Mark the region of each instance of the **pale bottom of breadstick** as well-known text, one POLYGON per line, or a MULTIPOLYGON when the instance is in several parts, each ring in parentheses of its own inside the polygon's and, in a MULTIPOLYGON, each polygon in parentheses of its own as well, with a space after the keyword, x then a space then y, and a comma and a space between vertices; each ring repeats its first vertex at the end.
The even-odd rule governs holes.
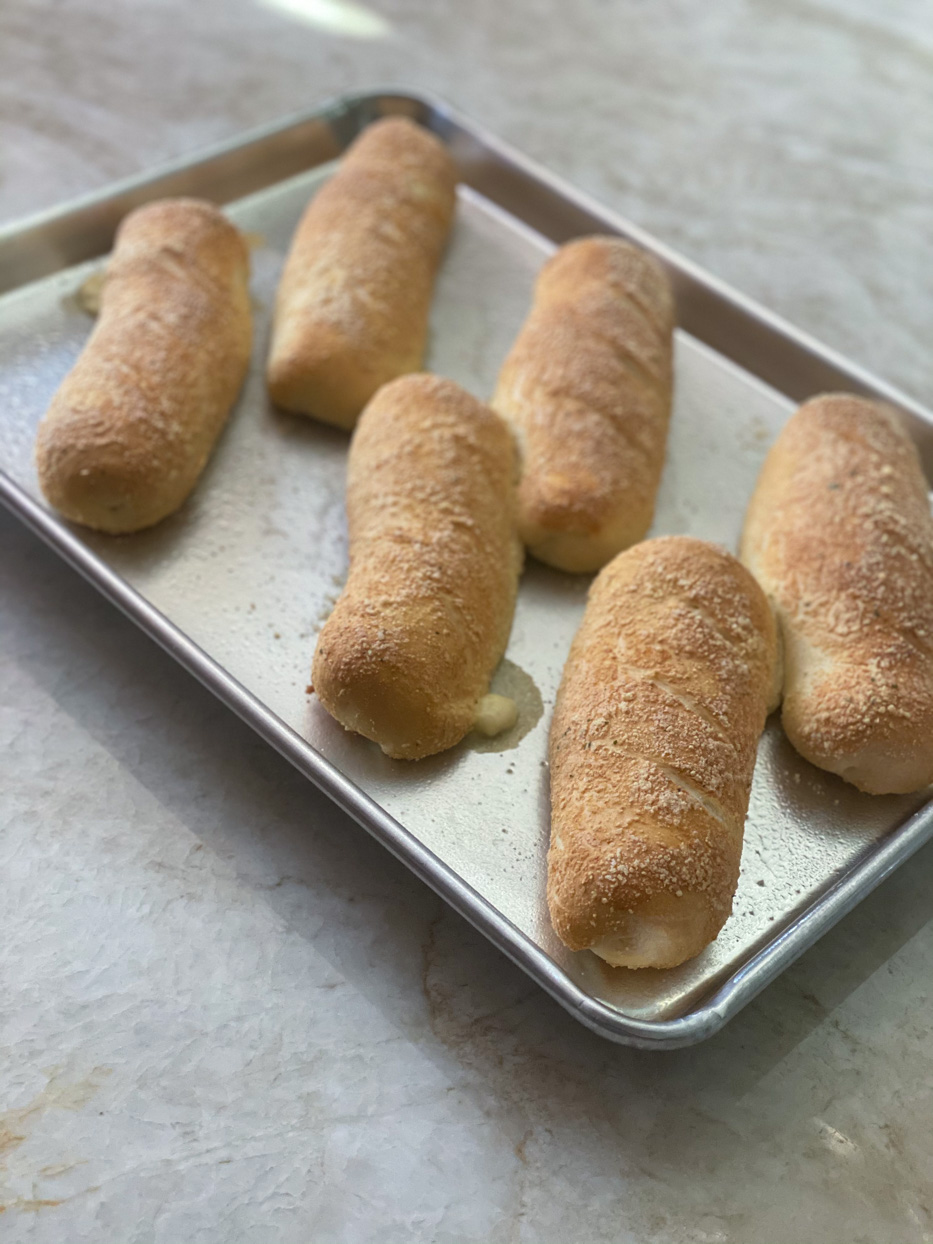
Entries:
POLYGON ((620 921, 620 927, 610 936, 591 946, 591 950, 610 965, 631 968, 666 968, 675 966, 701 952, 710 942, 710 916, 708 900, 700 894, 682 893, 678 895, 657 895, 646 901, 620 921))
MULTIPOLYGON (((391 724, 399 720, 396 712, 385 713, 386 696, 378 689, 372 697, 361 697, 358 688, 353 703, 345 702, 340 704, 340 723, 349 731, 369 737, 373 730, 378 730, 382 749, 389 757, 406 760, 410 754, 410 740, 408 731, 401 734, 392 731, 391 724)), ((471 728, 484 737, 493 738, 513 728, 518 720, 518 706, 511 698, 494 693, 486 693, 476 707, 471 728)), ((409 722, 422 720, 422 731, 429 726, 422 706, 410 701, 404 719, 409 722)), ((344 699, 338 695, 338 702, 344 699)))
POLYGON ((838 694, 826 694, 821 685, 825 680, 831 689, 845 679, 838 659, 833 659, 798 633, 781 624, 787 682, 794 690, 783 698, 782 725, 789 742, 803 758, 821 769, 835 774, 868 794, 894 794, 914 792, 928 784, 931 769, 930 748, 919 754, 915 745, 900 750, 887 739, 846 751, 840 745, 839 715, 845 711, 857 720, 862 711, 869 711, 869 704, 859 704, 862 698, 873 694, 870 682, 866 685, 861 667, 855 667, 851 681, 852 691, 841 706, 838 694), (820 705, 825 708, 821 721, 820 705))
POLYGON ((572 573, 593 573, 607 563, 621 550, 642 541, 649 527, 643 522, 634 527, 627 516, 596 534, 561 531, 550 531, 538 524, 527 521, 520 523, 520 534, 529 552, 541 561, 560 570, 572 573))
MULTIPOLYGON (((833 764, 820 762, 818 767, 837 775, 867 794, 904 794, 914 792, 929 784, 929 759, 919 771, 915 758, 911 758, 898 762, 892 759, 889 752, 879 749, 866 748, 842 757, 833 764)), ((790 741, 797 751, 807 759, 804 744, 793 728, 789 729, 784 718, 784 727, 790 741)))
POLYGON ((397 367, 375 371, 359 353, 337 330, 323 324, 316 327, 313 346, 309 346, 301 337, 302 321, 295 315, 294 327, 279 326, 275 356, 270 360, 267 371, 267 385, 272 402, 282 410, 309 415, 346 430, 353 428, 361 411, 381 385, 406 371, 416 371, 419 360, 415 354, 397 367))
POLYGON ((441 721, 447 724, 442 747, 452 746, 470 730, 475 708, 474 701, 438 705, 416 687, 398 685, 390 669, 388 682, 382 667, 357 656, 356 661, 348 660, 359 672, 349 688, 330 678, 326 670, 312 667, 313 682, 328 710, 346 730, 378 741, 383 752, 392 759, 420 759, 423 755, 421 739, 438 735, 441 721))

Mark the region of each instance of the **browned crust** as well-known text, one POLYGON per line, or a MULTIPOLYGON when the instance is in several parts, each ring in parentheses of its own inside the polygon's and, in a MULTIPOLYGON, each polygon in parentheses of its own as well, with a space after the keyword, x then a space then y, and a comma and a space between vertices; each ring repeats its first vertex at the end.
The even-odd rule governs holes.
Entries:
POLYGON ((424 374, 398 379, 380 390, 362 415, 350 446, 347 501, 351 565, 347 584, 320 635, 313 662, 312 683, 326 709, 347 728, 376 741, 389 756, 413 760, 452 747, 470 730, 478 703, 508 643, 523 553, 515 528, 516 455, 510 430, 495 413, 452 382, 424 374))
POLYGON ((671 402, 674 302, 666 274, 651 256, 619 238, 593 236, 564 245, 544 266, 537 282, 532 309, 500 373, 493 404, 515 427, 524 461, 519 495, 521 535, 536 557, 564 570, 595 571, 623 548, 643 538, 651 523, 664 457, 671 402))
POLYGON ((783 724, 792 744, 812 763, 836 773, 869 793, 904 792, 921 788, 933 780, 933 530, 926 484, 915 446, 892 409, 848 394, 821 395, 805 404, 789 420, 767 458, 746 516, 741 554, 775 604, 784 634, 786 666, 783 724))
POLYGON ((696 954, 718 934, 729 913, 738 877, 743 833, 759 736, 764 724, 776 657, 776 629, 768 604, 751 575, 726 550, 686 536, 650 540, 616 557, 596 578, 564 671, 550 733, 552 835, 548 863, 548 902, 556 932, 571 949, 598 948, 640 919, 661 919, 669 925, 663 953, 644 962, 634 955, 628 966, 670 967, 696 954), (686 909, 691 917, 679 927, 679 915, 686 909))
POLYGON ((197 481, 242 384, 249 362, 252 330, 248 291, 249 252, 238 230, 210 203, 178 198, 151 203, 131 213, 120 226, 104 284, 100 316, 81 355, 55 395, 38 431, 36 458, 40 485, 49 502, 69 519, 111 533, 135 531, 158 522, 181 505, 197 481))
POLYGON ((278 293, 267 374, 269 393, 277 406, 350 428, 366 403, 383 383, 422 367, 433 286, 454 213, 456 198, 456 166, 443 144, 423 128, 403 118, 387 118, 368 127, 347 152, 336 174, 316 193, 299 224, 284 269, 278 293))

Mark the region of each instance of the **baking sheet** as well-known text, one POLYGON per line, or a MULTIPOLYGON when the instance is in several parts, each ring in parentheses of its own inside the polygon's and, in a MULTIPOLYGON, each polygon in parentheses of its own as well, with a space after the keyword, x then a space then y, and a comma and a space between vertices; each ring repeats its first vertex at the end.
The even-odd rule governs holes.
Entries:
MULTIPOLYGON (((201 484, 183 510, 151 531, 116 539, 69 527, 42 511, 31 454, 36 425, 56 387, 82 347, 91 325, 76 292, 100 259, 56 271, 0 298, 0 464, 8 477, 7 500, 95 580, 130 588, 121 603, 171 648, 177 633, 188 641, 186 663, 223 695, 224 678, 245 694, 237 711, 270 718, 264 732, 320 781, 321 757, 375 803, 375 811, 343 784, 337 798, 386 841, 388 818, 408 831, 389 844, 589 1025, 619 1040, 671 1046, 709 1035, 788 960, 930 833, 924 796, 870 798, 810 766, 795 754, 772 719, 760 746, 734 914, 715 944, 691 963, 667 972, 612 970, 590 954, 568 953, 551 931, 543 898, 548 822, 546 748, 548 722, 566 653, 582 612, 588 580, 528 562, 506 659, 493 685, 519 702, 520 723, 504 740, 469 739, 448 753, 413 764, 386 759, 374 744, 345 734, 306 692, 313 644, 346 575, 346 536, 342 503, 347 435, 304 418, 282 414, 270 407, 261 382, 270 308, 287 245, 301 210, 334 168, 329 162, 231 203, 228 212, 254 239, 255 356, 246 387, 201 484), (162 617, 151 626, 137 599, 162 617)), ((652 534, 688 533, 736 547, 742 516, 765 452, 796 401, 682 330, 677 333, 675 399, 669 450, 652 534)), ((433 308, 428 365, 486 399, 529 304, 535 274, 555 244, 523 219, 466 185, 433 308)))

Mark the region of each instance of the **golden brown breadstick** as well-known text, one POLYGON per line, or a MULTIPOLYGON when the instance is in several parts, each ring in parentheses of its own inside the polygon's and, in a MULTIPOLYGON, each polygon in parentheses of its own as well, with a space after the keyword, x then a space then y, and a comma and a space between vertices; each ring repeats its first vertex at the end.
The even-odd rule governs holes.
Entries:
POLYGON ((687 536, 650 540, 616 557, 593 582, 584 618, 565 667, 550 734, 552 832, 549 859, 548 901, 555 930, 571 950, 590 948, 612 965, 669 968, 699 953, 716 936, 729 915, 738 878, 743 834, 759 737, 777 688, 775 623, 763 593, 748 572, 725 550, 687 536))
POLYGON ((285 409, 310 415, 350 429, 365 405, 382 384, 422 366, 433 285, 453 216, 456 199, 456 168, 444 145, 426 130, 404 118, 389 118, 369 126, 350 148, 335 176, 314 196, 296 232, 279 287, 267 377, 271 400, 285 409))
POLYGON ((565 571, 595 571, 622 549, 642 539, 650 527, 664 458, 671 403, 674 302, 666 274, 653 257, 617 237, 590 237, 563 246, 543 268, 537 282, 533 307, 500 373, 492 406, 510 420, 517 434, 523 462, 519 496, 520 531, 534 556, 565 571))
POLYGON ((510 430, 495 413, 450 381, 423 374, 402 378, 382 388, 366 409, 354 434, 349 457, 347 505, 350 539, 350 571, 347 583, 320 635, 313 662, 312 683, 324 706, 345 727, 377 742, 389 756, 414 760, 453 746, 472 728, 479 703, 508 642, 523 554, 515 526, 516 457, 510 430))
POLYGON ((910 792, 933 782, 933 530, 927 488, 915 446, 891 409, 851 395, 820 396, 806 403, 789 420, 767 458, 746 516, 741 555, 773 602, 783 633, 786 669, 782 720, 790 741, 805 758, 872 794, 910 792))
POLYGON ((121 224, 106 272, 100 316, 81 355, 55 395, 39 427, 36 454, 40 485, 47 499, 69 519, 109 533, 129 532, 150 526, 178 509, 194 487, 241 387, 249 363, 252 329, 248 290, 249 252, 239 231, 210 203, 189 199, 156 201, 132 212, 121 224))

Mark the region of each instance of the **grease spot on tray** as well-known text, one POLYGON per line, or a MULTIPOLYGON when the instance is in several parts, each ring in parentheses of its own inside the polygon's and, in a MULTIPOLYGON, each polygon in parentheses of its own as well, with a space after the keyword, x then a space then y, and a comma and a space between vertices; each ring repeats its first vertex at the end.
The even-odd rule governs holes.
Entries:
POLYGON ((544 710, 541 694, 532 678, 513 662, 504 657, 492 678, 490 692, 514 700, 518 710, 518 719, 513 727, 494 737, 486 737, 474 731, 467 736, 464 745, 471 750, 482 753, 489 752, 498 753, 515 748, 540 720, 544 710))

